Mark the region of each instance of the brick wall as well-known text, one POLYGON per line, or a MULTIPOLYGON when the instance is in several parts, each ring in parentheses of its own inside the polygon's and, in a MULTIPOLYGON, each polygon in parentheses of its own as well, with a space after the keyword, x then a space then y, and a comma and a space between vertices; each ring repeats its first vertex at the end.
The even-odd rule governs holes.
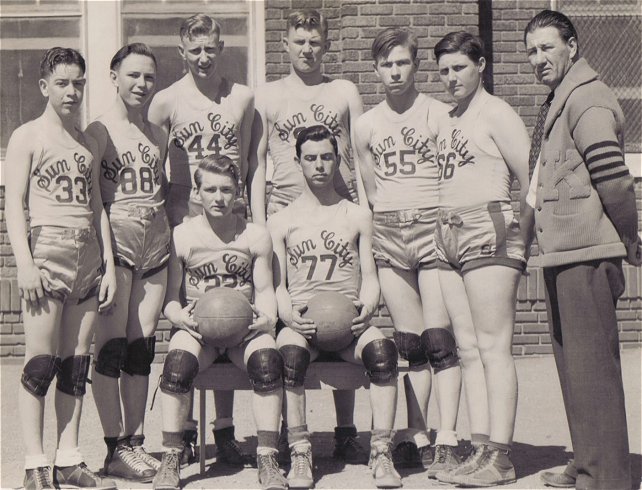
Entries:
MULTIPOLYGON (((266 72, 268 80, 275 80, 289 73, 289 63, 280 43, 285 30, 287 13, 293 8, 308 7, 323 9, 329 21, 331 48, 325 59, 324 70, 328 75, 349 79, 359 87, 366 111, 383 99, 383 92, 373 72, 370 48, 373 38, 381 28, 395 25, 412 27, 419 37, 420 70, 417 79, 420 90, 445 100, 432 55, 432 47, 445 33, 462 28, 478 34, 478 0, 266 0, 266 72)), ((536 84, 531 67, 526 63, 522 39, 523 28, 534 14, 550 6, 550 0, 494 0, 492 14, 494 65, 494 92, 512 105, 529 128, 533 127, 536 114, 548 90, 536 84)), ((11 254, 4 218, 4 188, 0 188, 0 356, 4 363, 13 358, 17 363, 25 351, 16 280, 15 260, 11 254)), ((547 354, 551 352, 544 300, 544 285, 541 269, 529 266, 528 276, 523 277, 518 290, 514 351, 516 355, 547 354)), ((642 289, 640 268, 625 266, 627 289, 618 304, 620 339, 623 347, 639 346, 642 341, 642 289)), ((158 361, 166 353, 170 330, 167 322, 162 320, 157 333, 158 361)), ((374 319, 374 323, 389 332, 392 325, 386 309, 383 305, 374 319)), ((642 179, 636 179, 638 209, 642 218, 642 179)))

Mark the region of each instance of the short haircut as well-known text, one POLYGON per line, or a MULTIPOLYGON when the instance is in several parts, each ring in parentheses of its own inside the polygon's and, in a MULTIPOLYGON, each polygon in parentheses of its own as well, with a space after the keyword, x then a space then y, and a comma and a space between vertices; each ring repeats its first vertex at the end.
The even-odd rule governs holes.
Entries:
POLYGON ((301 148, 304 143, 308 141, 317 141, 329 140, 332 144, 335 156, 338 156, 338 145, 335 137, 328 128, 322 125, 314 125, 303 129, 298 133, 295 146, 297 159, 301 157, 301 148))
POLYGON ((184 20, 180 28, 180 36, 181 40, 185 39, 190 40, 197 36, 208 36, 215 34, 220 37, 221 27, 219 23, 215 19, 208 15, 203 13, 198 13, 184 20))
POLYGON ((238 189, 239 175, 240 175, 239 170, 235 163, 228 157, 224 155, 208 155, 200 161, 194 175, 194 179, 197 189, 200 189, 202 182, 202 176, 203 172, 209 172, 221 175, 227 175, 232 178, 232 179, 238 189))
POLYGON ((534 32, 537 28, 553 27, 557 29, 561 38, 566 41, 574 37, 579 44, 579 41, 577 32, 570 19, 562 13, 550 10, 543 10, 530 20, 524 31, 524 44, 526 41, 526 34, 534 32))
POLYGON ((413 60, 417 60, 418 44, 418 39, 416 35, 412 30, 406 28, 393 27, 382 30, 378 33, 373 42, 371 50, 372 57, 375 63, 381 58, 387 57, 393 48, 397 46, 405 46, 409 48, 411 52, 413 60))
POLYGON ((294 29, 301 27, 308 30, 315 29, 319 30, 323 37, 327 40, 328 30, 328 23, 326 17, 317 10, 307 8, 305 9, 295 10, 288 15, 287 22, 287 30, 294 29))
POLYGON ((155 57, 151 49, 146 44, 142 43, 131 43, 133 44, 128 44, 120 48, 115 54, 111 60, 110 65, 110 69, 114 70, 118 69, 123 60, 131 54, 136 54, 146 56, 152 59, 155 66, 157 66, 157 62, 155 57))
POLYGON ((53 73, 57 65, 76 65, 81 68, 84 75, 86 68, 86 64, 82 55, 77 50, 70 48, 54 47, 47 50, 40 63, 40 78, 43 79, 47 77, 53 73))
POLYGON ((478 63, 484 55, 484 45, 482 40, 477 36, 465 31, 458 31, 449 33, 440 40, 434 47, 434 53, 436 61, 439 61, 440 57, 445 54, 460 53, 464 54, 470 58, 473 62, 478 63))

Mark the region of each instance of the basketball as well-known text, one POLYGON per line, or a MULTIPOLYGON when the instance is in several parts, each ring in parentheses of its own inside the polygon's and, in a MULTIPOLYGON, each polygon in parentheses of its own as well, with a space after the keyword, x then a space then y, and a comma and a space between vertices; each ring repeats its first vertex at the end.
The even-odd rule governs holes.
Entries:
POLYGON ((234 289, 223 287, 218 287, 206 291, 197 302, 194 311, 194 318, 198 323, 198 331, 207 343, 219 347, 233 347, 239 345, 244 337, 249 333, 248 327, 253 321, 253 311, 248 300, 243 293, 234 289))
POLYGON ((317 328, 316 332, 310 340, 311 344, 324 351, 339 351, 349 346, 355 338, 351 330, 353 320, 358 314, 356 307, 347 297, 342 294, 334 292, 321 292, 312 297, 307 304, 308 309, 302 316, 313 320, 317 328))

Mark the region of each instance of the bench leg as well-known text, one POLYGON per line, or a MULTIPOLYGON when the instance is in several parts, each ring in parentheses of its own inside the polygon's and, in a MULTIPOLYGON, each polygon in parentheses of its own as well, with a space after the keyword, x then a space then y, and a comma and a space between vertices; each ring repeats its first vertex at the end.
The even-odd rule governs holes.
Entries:
POLYGON ((206 390, 198 390, 199 394, 199 418, 198 422, 199 428, 199 457, 200 473, 202 477, 205 473, 206 459, 206 440, 205 442, 206 434, 206 390))

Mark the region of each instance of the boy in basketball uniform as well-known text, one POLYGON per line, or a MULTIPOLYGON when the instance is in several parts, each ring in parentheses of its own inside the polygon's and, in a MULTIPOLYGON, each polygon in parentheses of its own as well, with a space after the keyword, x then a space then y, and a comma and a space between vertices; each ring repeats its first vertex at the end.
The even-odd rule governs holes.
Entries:
MULTIPOLYGON (((155 95, 150 105, 148 116, 150 123, 159 127, 165 138, 159 143, 169 160, 169 190, 166 199, 166 207, 170 225, 174 227, 189 217, 199 215, 202 209, 193 177, 198 164, 206 155, 224 155, 230 158, 239 169, 239 191, 235 204, 235 212, 242 216, 246 216, 245 190, 248 167, 247 163, 254 106, 253 95, 248 87, 231 81, 221 76, 217 62, 225 44, 220 38, 221 27, 218 22, 206 14, 198 13, 185 20, 180 29, 180 42, 178 50, 189 70, 184 77, 155 95)), ((232 417, 233 405, 233 392, 217 391, 215 396, 216 416, 214 423, 214 434, 220 459, 232 465, 244 465, 250 461, 248 455, 243 453, 234 437, 234 429, 232 417)), ((190 420, 186 428, 186 462, 194 460, 194 449, 197 435, 195 421, 190 420)))
MULTIPOLYGON (((255 120, 252 145, 258 147, 250 153, 251 194, 253 198, 253 219, 258 222, 265 222, 265 194, 267 155, 269 149, 274 170, 271 181, 273 187, 267 202, 267 216, 282 209, 297 198, 303 190, 304 180, 300 167, 295 160, 295 143, 298 134, 303 128, 318 124, 326 126, 336 138, 342 163, 334 178, 335 188, 339 195, 354 202, 357 201, 357 177, 354 170, 351 147, 353 126, 358 116, 362 114, 361 98, 355 85, 347 80, 331 79, 322 73, 323 57, 330 47, 327 19, 318 11, 311 9, 293 11, 288 17, 287 32, 282 44, 290 59, 291 69, 289 76, 259 87, 256 92, 256 106, 260 119, 255 120)), ((365 462, 367 455, 356 439, 356 429, 353 422, 354 400, 354 391, 333 391, 337 415, 334 456, 351 463, 365 462)))
POLYGON ((190 408, 190 395, 196 375, 210 366, 213 361, 225 353, 235 365, 247 372, 254 391, 252 403, 258 439, 257 458, 259 482, 263 488, 286 489, 288 484, 279 471, 277 460, 278 430, 282 399, 282 361, 275 344, 276 301, 272 281, 272 248, 270 236, 264 226, 250 223, 232 212, 238 189, 238 169, 229 157, 212 155, 202 160, 194 175, 196 187, 203 206, 203 213, 191 218, 174 228, 169 265, 168 286, 164 314, 175 327, 165 362, 160 384, 163 413, 163 444, 165 452, 153 483, 154 488, 166 490, 180 488, 180 460, 183 447, 183 427, 190 408), (243 293, 255 306, 256 319, 248 328, 248 334, 240 345, 228 349, 215 347, 202 338, 198 330, 199 325, 191 315, 195 303, 207 290, 215 287, 230 287, 243 293))
POLYGON ((447 112, 446 105, 417 91, 414 77, 419 65, 417 57, 417 37, 408 29, 388 28, 379 33, 373 43, 372 50, 375 72, 383 84, 387 98, 358 119, 356 127, 356 143, 360 170, 368 200, 374 211, 374 230, 373 247, 383 295, 395 327, 394 338, 401 356, 409 362, 409 373, 405 380, 408 415, 408 426, 394 452, 396 465, 404 466, 425 466, 430 476, 440 469, 459 463, 454 450, 458 443, 455 430, 461 385, 461 377, 456 345, 442 298, 436 266, 436 255, 433 238, 438 201, 436 149, 431 125, 437 117, 447 112), (426 427, 428 404, 431 386, 431 365, 439 385, 439 409, 441 422, 436 441, 436 457, 433 463, 426 427), (408 392, 414 393, 415 404, 409 396, 408 392))
POLYGON ((308 342, 316 328, 312 320, 301 318, 308 300, 318 292, 331 291, 343 294, 356 305, 360 313, 353 321, 352 331, 355 338, 348 347, 337 353, 343 360, 364 366, 370 379, 370 397, 373 416, 370 462, 376 485, 383 488, 401 487, 401 480, 392 463, 390 451, 392 430, 395 415, 397 388, 397 350, 393 341, 385 337, 377 328, 367 325, 378 306, 380 290, 371 249, 372 220, 370 212, 340 196, 334 189, 334 177, 341 161, 336 139, 325 126, 317 125, 300 130, 296 143, 296 156, 304 177, 303 193, 289 206, 270 217, 268 227, 272 236, 276 260, 274 270, 279 316, 286 326, 279 333, 277 341, 283 360, 289 443, 292 463, 288 478, 290 487, 311 488, 313 484, 311 443, 306 423, 304 380, 309 363, 318 356, 319 350, 308 342))
POLYGON ((23 315, 26 348, 21 387, 18 392, 19 410, 25 445, 25 489, 45 488, 116 488, 115 482, 100 477, 88 469, 78 448, 80 417, 90 361, 89 351, 98 314, 110 309, 115 293, 115 276, 108 221, 102 205, 94 143, 77 128, 85 84, 85 60, 73 49, 55 47, 47 51, 40 65, 40 90, 47 99, 46 108, 40 117, 21 126, 12 134, 7 150, 7 172, 6 203, 7 228, 16 260, 23 315), (57 446, 52 475, 43 446, 43 424, 46 393, 55 375, 58 379, 56 386, 57 446), (24 214, 25 197, 28 206, 29 226, 24 214))

